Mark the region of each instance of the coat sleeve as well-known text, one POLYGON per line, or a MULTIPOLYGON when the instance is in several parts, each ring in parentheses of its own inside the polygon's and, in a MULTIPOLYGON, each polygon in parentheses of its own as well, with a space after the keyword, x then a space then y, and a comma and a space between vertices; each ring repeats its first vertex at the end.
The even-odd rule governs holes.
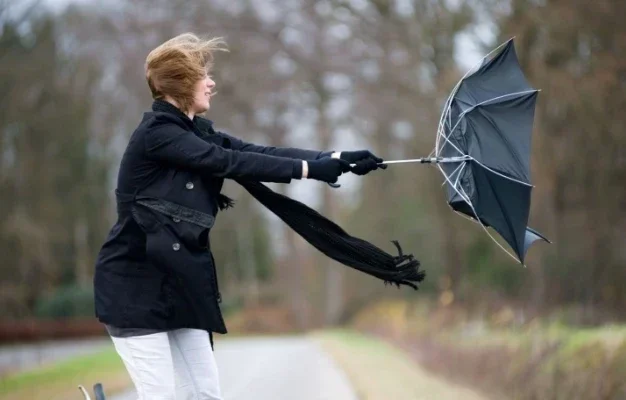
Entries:
POLYGON ((217 133, 230 140, 233 149, 243 152, 252 153, 257 153, 289 158, 303 160, 315 160, 324 157, 330 157, 333 151, 321 151, 288 147, 284 147, 262 146, 246 142, 238 138, 234 137, 222 132, 217 133))
POLYGON ((148 130, 144 135, 146 155, 148 159, 158 162, 166 163, 175 167, 197 170, 212 176, 235 179, 237 178, 250 179, 267 182, 289 183, 293 178, 299 179, 302 175, 302 160, 263 154, 250 153, 222 147, 205 141, 197 137, 194 133, 174 124, 164 124, 148 130))

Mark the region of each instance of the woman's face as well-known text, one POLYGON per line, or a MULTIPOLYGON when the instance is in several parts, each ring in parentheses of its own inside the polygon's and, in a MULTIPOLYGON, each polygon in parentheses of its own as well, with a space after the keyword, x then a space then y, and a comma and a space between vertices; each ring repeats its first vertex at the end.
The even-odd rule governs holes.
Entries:
POLYGON ((195 114, 200 114, 205 112, 209 110, 210 106, 210 100, 215 83, 207 74, 204 79, 198 81, 194 87, 194 101, 191 111, 195 114))

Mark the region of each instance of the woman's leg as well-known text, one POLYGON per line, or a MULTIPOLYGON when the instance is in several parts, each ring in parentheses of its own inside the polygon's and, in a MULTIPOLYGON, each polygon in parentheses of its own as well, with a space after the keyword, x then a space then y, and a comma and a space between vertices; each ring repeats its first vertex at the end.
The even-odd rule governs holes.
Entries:
POLYGON ((138 400, 176 400, 176 394, 173 362, 169 339, 166 332, 145 335, 128 337, 111 337, 118 353, 122 359, 138 393, 138 400))
POLYGON ((168 332, 176 376, 176 384, 177 400, 222 400, 217 367, 207 331, 194 329, 180 329, 168 332))

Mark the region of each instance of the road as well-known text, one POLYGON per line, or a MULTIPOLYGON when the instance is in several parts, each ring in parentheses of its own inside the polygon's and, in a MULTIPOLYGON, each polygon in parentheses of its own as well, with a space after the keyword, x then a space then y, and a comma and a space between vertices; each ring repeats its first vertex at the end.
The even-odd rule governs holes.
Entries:
MULTIPOLYGON (((220 378, 224 400, 241 400, 254 398, 255 400, 276 399, 321 400, 354 400, 358 399, 345 374, 334 362, 314 341, 305 337, 284 337, 231 339, 220 341, 218 337, 215 343, 215 353, 220 373, 220 378)), ((111 396, 111 400, 137 400, 133 390, 132 391, 123 395, 111 396)))
MULTIPOLYGON (((400 400, 442 400, 446 399, 485 400, 483 396, 433 375, 418 365, 408 360, 402 351, 383 346, 382 342, 351 337, 347 340, 317 340, 309 336, 290 336, 239 338, 221 338, 218 334, 215 348, 224 400, 264 399, 333 400, 383 399, 394 398, 400 400), (320 347, 322 341, 324 349, 333 353, 333 359, 320 347), (363 396, 356 396, 354 386, 362 392, 363 396)), ((112 345, 109 338, 80 341, 59 341, 11 347, 0 348, 0 370, 17 370, 60 360, 80 354, 90 353, 112 345)), ((136 400, 136 394, 132 391, 114 396, 109 393, 108 400, 136 400)))
POLYGON ((111 340, 108 338, 97 338, 93 339, 69 340, 54 340, 37 343, 31 343, 15 345, 6 345, 0 347, 0 376, 7 373, 30 369, 36 367, 49 363, 60 361, 75 356, 88 354, 97 352, 111 345, 111 340))

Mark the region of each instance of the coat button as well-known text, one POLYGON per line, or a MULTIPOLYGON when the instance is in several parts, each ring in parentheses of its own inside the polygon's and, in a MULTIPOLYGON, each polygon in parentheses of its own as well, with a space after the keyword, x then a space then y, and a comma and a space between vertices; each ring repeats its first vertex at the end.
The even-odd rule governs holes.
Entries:
POLYGON ((180 244, 178 243, 174 243, 172 246, 172 247, 174 251, 178 251, 180 248, 180 244))
POLYGON ((173 221, 176 223, 179 223, 181 220, 179 218, 175 217, 173 217, 173 221))
POLYGON ((187 182, 186 184, 186 188, 190 190, 194 188, 194 184, 191 182, 187 182))

